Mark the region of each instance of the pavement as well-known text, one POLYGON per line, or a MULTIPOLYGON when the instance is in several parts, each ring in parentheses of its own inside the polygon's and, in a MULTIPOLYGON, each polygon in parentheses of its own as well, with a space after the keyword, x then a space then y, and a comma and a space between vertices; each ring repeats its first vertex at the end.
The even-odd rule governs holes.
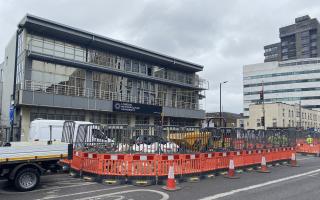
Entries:
POLYGON ((37 190, 26 192, 17 192, 4 180, 0 180, 0 199, 13 200, 35 200, 76 200, 145 200, 149 199, 156 200, 178 199, 185 200, 197 199, 208 200, 213 200, 217 199, 222 200, 277 200, 282 199, 299 200, 320 199, 319 195, 320 175, 320 157, 299 156, 297 157, 300 167, 292 167, 284 165, 269 167, 271 173, 265 174, 254 172, 245 172, 240 175, 240 179, 227 179, 222 176, 217 176, 211 179, 204 179, 197 183, 180 183, 181 190, 170 192, 163 190, 161 185, 157 185, 146 187, 138 187, 130 185, 108 186, 93 182, 85 182, 79 179, 70 177, 66 174, 50 175, 42 177, 41 184, 37 190))

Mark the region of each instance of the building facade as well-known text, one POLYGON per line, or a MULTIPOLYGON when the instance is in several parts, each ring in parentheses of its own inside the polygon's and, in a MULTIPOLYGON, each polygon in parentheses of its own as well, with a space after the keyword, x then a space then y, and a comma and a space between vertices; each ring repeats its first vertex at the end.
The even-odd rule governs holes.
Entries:
POLYGON ((243 67, 243 83, 244 105, 244 116, 249 116, 249 105, 261 102, 260 97, 261 90, 263 90, 265 103, 277 102, 281 102, 289 104, 301 104, 303 108, 320 110, 320 58, 307 58, 305 59, 300 59, 277 62, 278 61, 247 65, 243 67))
POLYGON ((237 120, 237 127, 241 127, 247 129, 256 129, 279 128, 286 128, 291 127, 307 129, 312 128, 320 128, 320 111, 313 110, 309 109, 305 109, 298 104, 291 105, 283 103, 267 103, 265 104, 253 104, 249 106, 249 117, 243 118, 237 120), (263 125, 263 116, 265 119, 263 125))
POLYGON ((272 44, 264 46, 264 54, 265 58, 264 62, 280 61, 281 59, 281 43, 274 43, 276 44, 272 44))
POLYGON ((291 60, 303 58, 309 58, 318 57, 320 54, 320 24, 316 18, 311 19, 308 15, 296 18, 294 24, 279 28, 280 43, 271 44, 264 47, 265 52, 264 54, 265 58, 264 62, 280 61, 291 60))
POLYGON ((2 95, 5 99, 2 104, 3 119, 9 114, 10 100, 14 98, 15 110, 15 123, 21 127, 22 140, 26 139, 28 134, 30 121, 38 118, 49 119, 90 121, 95 123, 110 124, 125 124, 129 125, 142 124, 151 125, 156 124, 193 126, 200 125, 201 119, 205 118, 205 112, 201 108, 200 102, 204 97, 204 90, 207 89, 206 81, 200 78, 196 73, 203 70, 203 66, 168 56, 78 29, 34 16, 28 15, 19 23, 17 34, 11 41, 6 50, 6 59, 3 72, 9 75, 4 81, 8 86, 2 95), (14 79, 16 84, 15 95, 12 95, 14 79), (16 77, 14 77, 14 68, 16 72, 16 77))

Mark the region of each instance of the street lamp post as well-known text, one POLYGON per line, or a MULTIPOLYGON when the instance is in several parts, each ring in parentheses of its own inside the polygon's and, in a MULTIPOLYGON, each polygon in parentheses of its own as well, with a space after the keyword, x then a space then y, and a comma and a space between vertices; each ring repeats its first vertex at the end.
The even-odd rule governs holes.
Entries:
POLYGON ((219 125, 220 125, 221 128, 222 120, 222 109, 221 94, 221 88, 222 84, 224 84, 228 82, 229 81, 223 81, 225 82, 220 82, 220 110, 219 115, 220 121, 219 119, 220 123, 219 125))

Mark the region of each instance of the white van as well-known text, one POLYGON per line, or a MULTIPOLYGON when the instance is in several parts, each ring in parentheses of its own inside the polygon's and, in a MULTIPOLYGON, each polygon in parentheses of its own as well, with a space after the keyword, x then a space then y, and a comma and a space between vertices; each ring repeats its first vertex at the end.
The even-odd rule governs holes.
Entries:
MULTIPOLYGON (((50 139, 50 125, 52 128, 52 138, 51 136, 52 141, 61 141, 62 135, 63 127, 65 120, 52 120, 36 119, 30 123, 29 136, 29 141, 49 141, 50 139)), ((79 121, 75 121, 74 140, 76 137, 77 129, 80 124, 92 124, 91 122, 79 121)))

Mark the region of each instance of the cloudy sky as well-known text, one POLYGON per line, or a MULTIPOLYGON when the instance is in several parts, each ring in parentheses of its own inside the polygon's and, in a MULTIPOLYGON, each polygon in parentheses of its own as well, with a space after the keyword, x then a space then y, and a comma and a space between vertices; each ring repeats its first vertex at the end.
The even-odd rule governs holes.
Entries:
POLYGON ((295 17, 307 14, 320 20, 320 0, 254 0, 225 0, 221 1, 215 0, 132 0, 51 0, 8 0, 0 2, 0 61, 3 61, 5 46, 15 31, 18 23, 26 13, 35 15, 116 39, 152 50, 204 65, 204 70, 200 75, 209 81, 211 89, 206 92, 207 97, 203 107, 208 111, 219 111, 219 82, 227 80, 230 81, 223 86, 223 111, 242 112, 242 65, 263 62, 263 46, 278 41, 278 28, 293 23, 295 17))

